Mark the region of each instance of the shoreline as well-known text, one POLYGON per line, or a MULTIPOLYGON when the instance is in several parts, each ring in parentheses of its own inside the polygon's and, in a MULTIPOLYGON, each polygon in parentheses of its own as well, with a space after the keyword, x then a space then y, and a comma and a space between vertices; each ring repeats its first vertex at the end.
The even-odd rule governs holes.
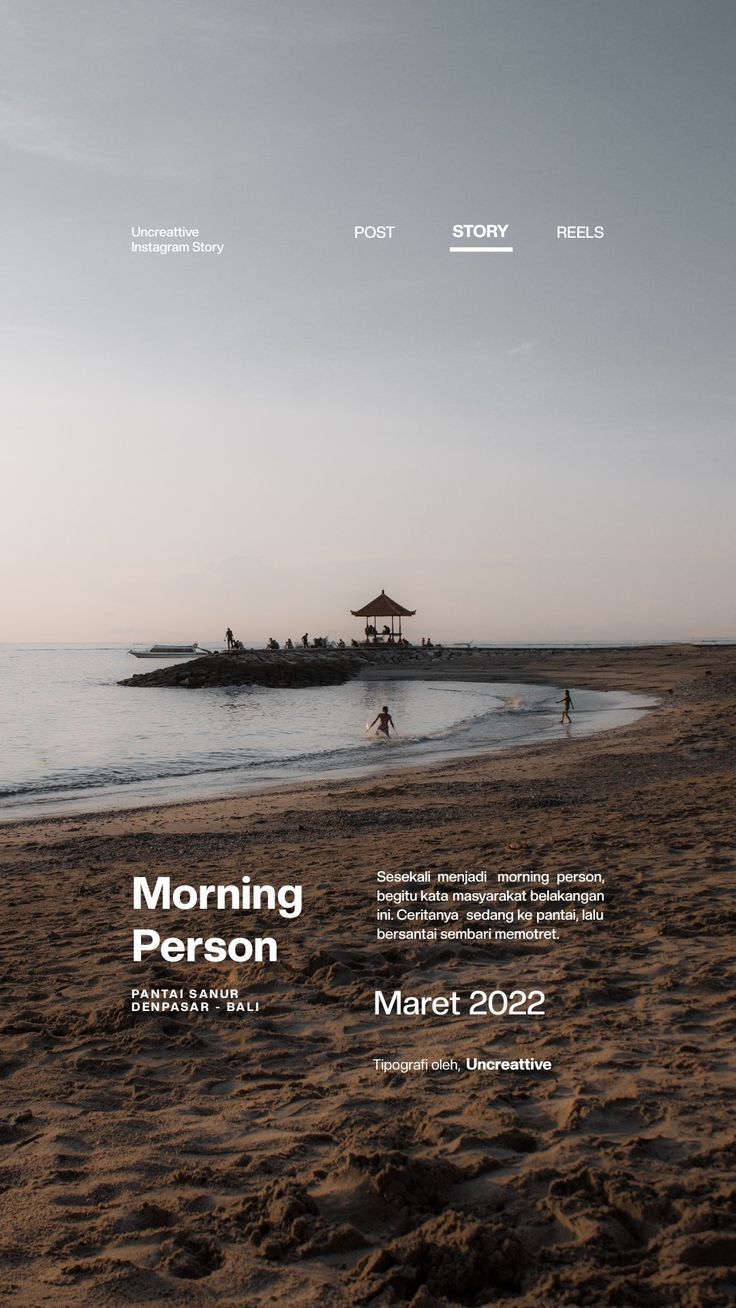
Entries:
MULTIPOLYGON (((451 681, 483 684, 491 682, 559 686, 569 684, 576 688, 599 691, 653 694, 659 702, 641 709, 646 714, 661 709, 661 698, 671 690, 669 661, 676 658, 691 676, 699 667, 736 651, 736 647, 730 646, 670 645, 579 647, 555 647, 433 650, 429 656, 420 650, 398 651, 383 647, 360 651, 364 658, 356 681, 451 681)), ((337 784, 341 779, 359 781, 383 775, 401 776, 407 770, 439 767, 454 760, 470 759, 526 749, 527 745, 510 742, 485 749, 451 752, 443 757, 372 766, 368 763, 328 771, 320 776, 259 781, 253 777, 212 793, 178 798, 141 798, 128 803, 122 794, 118 803, 112 794, 93 807, 85 808, 85 794, 52 800, 52 806, 63 805, 62 811, 44 812, 43 801, 35 809, 32 800, 20 815, 0 809, 0 831, 20 824, 116 814, 237 798, 322 784, 337 784)), ((624 724, 587 733, 577 739, 628 729, 624 724)), ((207 777, 207 773, 193 773, 181 778, 182 782, 195 777, 207 777)), ((296 649, 290 657, 297 663, 305 652, 296 649)), ((345 651, 345 658, 354 662, 352 651, 345 651)), ((337 652, 328 650, 323 656, 330 659, 337 652)), ((175 778, 161 778, 163 784, 175 778)), ((253 651, 244 651, 248 659, 253 651)))
MULTIPOLYGON (((728 815, 736 753, 736 649, 620 659, 620 676, 664 702, 633 725, 565 742, 564 750, 537 744, 359 779, 329 780, 240 796, 7 824, 2 858, 10 918, 1 993, 6 1022, 0 1105, 12 1199, 0 1220, 0 1235, 13 1260, 9 1303, 35 1308, 41 1291, 66 1308, 147 1300, 194 1306, 283 1303, 286 1308, 351 1308, 358 1303, 466 1305, 503 1292, 513 1308, 605 1301, 689 1308, 725 1302, 734 1282, 723 1216, 734 1163, 730 1038, 734 993, 728 913, 733 837, 728 815), (606 922, 572 928, 557 945, 383 942, 375 936, 375 870, 418 867, 563 874, 584 871, 605 876, 606 922), (275 884, 295 880, 304 886, 304 917, 277 930, 279 960, 271 967, 131 961, 131 877, 153 871, 184 883, 235 880, 241 871, 275 884), (550 999, 545 1019, 512 1022, 471 1017, 373 1015, 373 991, 468 995, 476 986, 542 988, 550 999), (252 1015, 130 1013, 130 986, 235 986, 262 1008, 252 1015), (410 1271, 420 1247, 428 1291, 416 1298, 410 1271), (456 1061, 459 1070, 433 1074, 421 1060, 456 1061), (498 1282, 488 1281, 487 1238, 494 1244, 498 1282), (390 1069, 396 1060, 417 1065, 405 1075, 390 1069)), ((166 929, 238 931, 238 914, 173 914, 166 929)), ((589 654, 578 675, 598 681, 613 671, 589 654)))
MULTIPOLYGON (((431 757, 413 759, 384 757, 380 762, 335 766, 301 778, 292 775, 287 778, 233 782, 233 789, 219 787, 211 792, 168 799, 142 798, 135 802, 129 802, 121 795, 120 803, 104 802, 93 808, 84 808, 85 794, 81 791, 78 799, 50 800, 52 808, 62 803, 65 807, 55 812, 45 812, 43 803, 18 816, 6 816, 7 810, 0 809, 0 831, 17 824, 49 822, 67 818, 130 814, 140 809, 161 809, 232 800, 240 797, 292 792, 307 788, 338 784, 342 781, 357 783, 383 777, 396 777, 397 785, 404 774, 517 752, 537 747, 550 748, 570 744, 568 737, 545 735, 541 730, 538 739, 524 742, 511 740, 465 750, 448 748, 446 753, 439 752, 431 757)), ((579 729, 572 739, 582 741, 631 729, 639 721, 660 708, 663 701, 657 700, 651 704, 593 710, 612 715, 636 715, 633 722, 624 721, 608 726, 579 729)), ((177 779, 184 783, 217 775, 217 773, 190 773, 177 779)), ((127 783, 120 791, 133 789, 137 783, 127 783)), ((458 678, 461 684, 471 683, 472 678, 458 678)), ((487 679, 478 679, 478 684, 487 684, 487 679)), ((454 682, 454 677, 442 678, 454 682)), ((162 778, 164 782, 175 778, 162 778)))
MULTIPOLYGON (((332 774, 296 780, 256 783, 246 788, 195 797, 117 805, 53 813, 43 813, 5 818, 0 810, 0 834, 15 827, 83 820, 130 817, 141 812, 154 813, 227 803, 246 798, 257 799, 264 796, 287 799, 303 792, 319 792, 329 787, 333 789, 342 783, 353 785, 384 779, 394 779, 397 785, 414 779, 414 774, 437 770, 450 771, 456 764, 459 770, 471 763, 502 756, 520 756, 541 750, 550 751, 563 745, 567 749, 573 741, 549 738, 522 744, 509 743, 465 753, 449 754, 444 757, 420 761, 388 763, 381 769, 341 769, 332 774)), ((661 708, 661 701, 651 705, 630 710, 639 714, 637 721, 599 729, 574 737, 575 744, 600 739, 635 730, 640 722, 661 708)))
POLYGON ((498 757, 536 755, 536 751, 545 751, 620 735, 635 729, 664 706, 659 699, 653 704, 619 712, 633 712, 638 714, 637 721, 585 732, 570 739, 553 738, 534 740, 525 744, 509 743, 465 753, 452 753, 440 758, 377 764, 372 768, 341 768, 322 776, 306 778, 302 781, 256 781, 248 786, 193 798, 139 801, 135 803, 108 804, 104 807, 31 814, 6 818, 0 810, 0 834, 13 828, 42 824, 132 816, 144 812, 159 814, 166 811, 228 803, 247 798, 257 800, 261 797, 288 799, 302 793, 318 793, 343 782, 352 786, 391 778, 398 783, 414 780, 414 773, 449 772, 456 766, 463 770, 467 765, 498 757))

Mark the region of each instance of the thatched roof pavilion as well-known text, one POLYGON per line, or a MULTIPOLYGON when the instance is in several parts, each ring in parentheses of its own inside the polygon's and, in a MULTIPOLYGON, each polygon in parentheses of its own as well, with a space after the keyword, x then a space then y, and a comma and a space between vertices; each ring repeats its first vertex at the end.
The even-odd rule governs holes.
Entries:
POLYGON ((368 640, 371 635, 376 639, 376 619, 381 618, 391 618, 390 640, 402 640, 401 618, 413 616, 417 610, 410 610, 401 605, 390 597, 382 590, 381 594, 358 610, 350 610, 353 616, 362 617, 366 619, 365 635, 368 640), (398 627, 394 626, 398 619, 398 627))

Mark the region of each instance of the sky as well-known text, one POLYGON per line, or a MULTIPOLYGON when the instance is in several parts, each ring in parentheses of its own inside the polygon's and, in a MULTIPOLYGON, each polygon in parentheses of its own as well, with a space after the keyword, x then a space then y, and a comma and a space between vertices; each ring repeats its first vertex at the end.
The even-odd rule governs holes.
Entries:
POLYGON ((230 625, 246 641, 311 634, 358 636, 361 623, 348 614, 382 589, 418 613, 406 631, 418 640, 579 641, 734 637, 734 279, 736 6, 729 0, 254 0, 250 0, 0 0, 0 164, 2 169, 0 471, 0 640, 214 640, 230 625), (132 254, 131 227, 194 227, 223 253, 132 254), (513 255, 450 255, 453 223, 508 224, 513 255), (603 240, 558 241, 557 225, 603 225, 603 240), (394 225, 391 240, 355 240, 355 225, 394 225))

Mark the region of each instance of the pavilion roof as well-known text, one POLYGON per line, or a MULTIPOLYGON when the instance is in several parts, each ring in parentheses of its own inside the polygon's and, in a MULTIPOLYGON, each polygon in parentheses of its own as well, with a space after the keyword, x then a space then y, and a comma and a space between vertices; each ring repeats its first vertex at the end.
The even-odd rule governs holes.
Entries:
POLYGON ((382 590, 380 595, 358 610, 351 610, 351 615, 359 617, 406 617, 415 615, 416 610, 410 610, 404 607, 390 597, 382 590))

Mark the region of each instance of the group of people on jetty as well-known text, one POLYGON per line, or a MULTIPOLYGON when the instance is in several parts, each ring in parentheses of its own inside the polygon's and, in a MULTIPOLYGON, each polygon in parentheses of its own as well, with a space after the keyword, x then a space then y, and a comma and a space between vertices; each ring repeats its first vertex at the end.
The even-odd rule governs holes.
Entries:
MULTIPOLYGON (((307 631, 296 644, 289 636, 282 645, 272 636, 268 637, 266 649, 270 651, 292 651, 297 648, 318 650, 334 649, 343 650, 349 647, 343 637, 334 642, 324 636, 312 636, 311 640, 307 631)), ((360 648, 362 644, 368 645, 385 644, 407 649, 412 647, 410 640, 392 633, 389 625, 385 625, 379 634, 374 626, 367 626, 365 630, 366 636, 365 642, 361 642, 352 638, 349 645, 354 648, 360 648)), ((242 642, 234 636, 232 629, 228 626, 225 633, 225 640, 228 652, 242 652, 245 648, 242 642)), ((443 648, 433 644, 430 638, 422 637, 421 648, 428 649, 443 648)))
MULTIPOLYGON (((300 647, 306 649, 323 649, 334 648, 343 649, 347 648, 344 639, 332 643, 327 637, 313 637, 310 643, 309 634, 305 633, 296 645, 289 636, 282 646, 287 652, 300 647)), ((269 650, 276 651, 281 649, 280 643, 270 636, 265 647, 269 650)), ((353 640, 353 645, 357 644, 353 640)))

